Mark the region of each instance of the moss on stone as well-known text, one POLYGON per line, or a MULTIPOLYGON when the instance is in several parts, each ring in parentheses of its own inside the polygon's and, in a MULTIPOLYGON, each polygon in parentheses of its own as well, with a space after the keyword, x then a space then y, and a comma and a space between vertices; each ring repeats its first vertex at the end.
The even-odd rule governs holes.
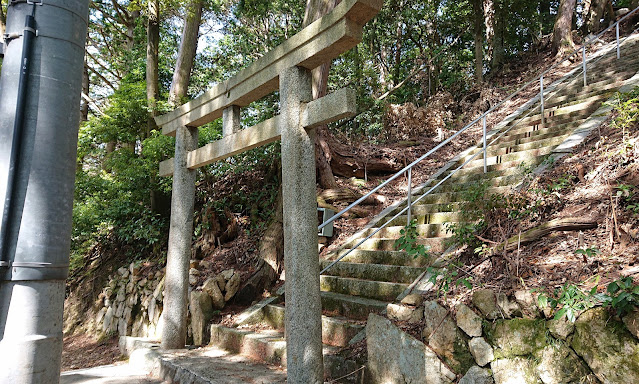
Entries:
POLYGON ((531 354, 547 345, 547 329, 544 321, 539 319, 520 319, 500 320, 495 322, 490 336, 492 344, 496 346, 495 353, 495 358, 507 358, 517 356, 526 356, 531 354))

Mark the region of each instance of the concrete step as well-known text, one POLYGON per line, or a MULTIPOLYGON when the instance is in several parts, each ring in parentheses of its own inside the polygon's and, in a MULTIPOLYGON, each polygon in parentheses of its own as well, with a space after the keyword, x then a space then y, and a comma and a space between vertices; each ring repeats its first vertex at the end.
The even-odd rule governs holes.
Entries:
MULTIPOLYGON (((255 332, 226 327, 218 324, 211 325, 211 345, 230 352, 244 356, 256 361, 281 366, 286 366, 286 343, 284 339, 284 333, 280 331, 265 331, 255 332)), ((325 374, 330 374, 337 368, 332 366, 335 360, 327 357, 335 355, 339 352, 339 348, 334 346, 324 345, 323 349, 323 353, 325 357, 324 368, 325 374)))
MULTIPOLYGON (((442 224, 452 222, 459 222, 462 218, 460 212, 446 212, 420 213, 412 208, 415 208, 411 206, 411 220, 416 220, 418 225, 425 225, 442 224)), ((388 225, 400 226, 405 225, 407 221, 407 215, 405 214, 399 216, 388 225)), ((386 220, 382 220, 378 225, 386 223, 386 220)), ((441 187, 453 187, 455 186, 443 185, 441 187)))
MULTIPOLYGON (((322 316, 322 342, 327 345, 343 347, 348 345, 348 342, 358 333, 363 329, 363 325, 354 323, 342 317, 336 317, 322 316)), ((262 307, 262 316, 257 317, 261 321, 253 322, 247 322, 244 324, 258 324, 265 325, 275 330, 284 331, 285 325, 285 307, 281 305, 271 304, 262 307)))
MULTIPOLYGON (((497 164, 488 164, 487 172, 504 171, 515 169, 522 166, 522 163, 527 166, 541 164, 547 157, 547 155, 540 155, 542 156, 537 156, 524 161, 519 160, 507 161, 497 164)), ((459 177, 470 175, 474 175, 483 174, 483 160, 480 165, 461 168, 454 176, 459 177)), ((448 173, 444 173, 437 178, 440 180, 446 177, 448 173)), ((448 201, 436 201, 436 203, 445 203, 448 201)), ((423 202, 426 203, 435 203, 433 202, 423 202)), ((455 166, 451 171, 457 168, 455 166)))
MULTIPOLYGON (((338 262, 325 273, 325 275, 350 278, 363 279, 387 282, 404 283, 411 284, 424 270, 424 268, 405 266, 378 264, 350 263, 351 262, 338 262)), ((319 263, 322 269, 329 265, 330 261, 323 260, 319 263)))
POLYGON ((370 313, 374 313, 378 314, 385 310, 388 303, 384 301, 362 297, 349 295, 333 292, 322 291, 320 294, 321 295, 322 307, 325 312, 329 312, 332 317, 334 315, 346 317, 352 319, 366 320, 370 313))
POLYGON ((267 331, 255 332, 226 327, 218 324, 212 324, 210 330, 211 336, 211 340, 210 344, 230 352, 248 357, 254 360, 270 364, 286 366, 286 345, 283 332, 279 331, 267 331))
MULTIPOLYGON (((404 216, 403 220, 398 218, 392 221, 390 225, 382 229, 373 235, 372 239, 392 238, 393 239, 399 238, 401 235, 400 231, 403 230, 406 224, 406 216, 404 216)), ((417 224, 417 232, 420 237, 429 238, 446 237, 445 229, 440 222, 437 224, 417 224)), ((373 232, 378 228, 372 228, 365 230, 359 238, 364 238, 373 232)), ((383 221, 379 223, 380 226, 385 222, 383 221)), ((413 217, 416 218, 419 220, 419 217, 413 217)), ((389 219, 393 216, 387 218, 389 219)))
MULTIPOLYGON (((549 155, 553 151, 554 147, 543 147, 534 149, 526 150, 495 156, 489 156, 486 160, 487 166, 505 163, 519 162, 518 163, 530 161, 537 157, 549 155)), ((479 154, 464 167, 470 168, 482 167, 482 173, 484 163, 483 156, 479 154)), ((469 159, 464 160, 460 159, 456 164, 461 165, 469 159)))
POLYGON ((392 301, 398 296, 407 288, 409 284, 396 283, 350 278, 322 275, 320 278, 320 288, 322 291, 362 297, 384 301, 392 301))
MULTIPOLYGON (((502 147, 523 144, 539 140, 572 133, 580 124, 582 120, 574 121, 550 127, 541 127, 537 130, 511 134, 511 132, 507 132, 495 145, 502 147)), ((478 151, 482 149, 478 147, 478 151)))
MULTIPOLYGON (((365 263, 391 265, 418 267, 424 267, 428 265, 427 260, 422 260, 422 258, 415 259, 403 251, 394 251, 355 249, 350 252, 342 261, 352 263, 365 263)), ((336 253, 335 259, 345 254, 351 249, 343 249, 336 253)))
MULTIPOLYGON (((555 134, 537 135, 530 137, 524 142, 522 143, 517 140, 504 143, 500 143, 496 146, 489 146, 486 151, 488 157, 500 156, 537 149, 545 147, 549 147, 554 148, 563 142, 568 135, 575 129, 573 128, 568 128, 560 131, 555 134), (520 144, 514 144, 518 142, 520 144)), ((465 161, 477 153, 481 152, 481 158, 483 159, 483 148, 475 148, 467 156, 461 157, 465 161)))
MULTIPOLYGON (((604 99, 597 99, 552 110, 546 112, 546 118, 543 125, 557 125, 587 117, 599 107, 604 99)), ((524 118, 519 121, 518 127, 512 129, 511 131, 516 131, 522 128, 529 127, 541 124, 541 115, 537 113, 524 118)))
MULTIPOLYGON (((398 237, 388 238, 375 238, 373 237, 363 242, 357 249, 359 250, 380 251, 395 251, 396 249, 395 243, 398 237)), ((434 238, 421 238, 417 239, 417 244, 421 244, 427 246, 430 252, 439 252, 443 251, 443 242, 449 235, 442 231, 442 236, 434 238)), ((357 243, 365 238, 365 236, 358 236, 346 244, 347 247, 354 247, 357 243)))

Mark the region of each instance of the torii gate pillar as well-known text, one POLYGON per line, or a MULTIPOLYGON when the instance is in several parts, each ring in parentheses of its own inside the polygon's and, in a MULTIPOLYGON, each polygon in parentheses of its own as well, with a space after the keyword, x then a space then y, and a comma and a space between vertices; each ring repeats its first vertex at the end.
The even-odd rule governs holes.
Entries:
POLYGON ((317 214, 315 166, 314 129, 306 129, 302 123, 302 110, 312 98, 312 80, 310 70, 299 67, 291 67, 280 73, 280 87, 282 180, 284 231, 284 262, 286 274, 285 296, 286 304, 285 327, 287 351, 287 364, 288 382, 308 384, 323 383, 323 369, 321 311, 317 224, 317 214))

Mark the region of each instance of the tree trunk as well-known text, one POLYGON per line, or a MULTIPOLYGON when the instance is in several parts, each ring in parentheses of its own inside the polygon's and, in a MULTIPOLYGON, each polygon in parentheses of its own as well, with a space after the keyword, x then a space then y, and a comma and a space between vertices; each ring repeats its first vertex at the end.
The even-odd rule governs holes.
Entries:
MULTIPOLYGON (((90 81, 88 64, 85 57, 85 61, 83 71, 82 86, 82 90, 83 94, 88 96, 90 91, 90 81)), ((89 101, 83 97, 81 100, 81 122, 88 121, 89 105, 89 101)))
POLYGON ((501 68, 505 60, 505 41, 506 31, 507 5, 505 0, 494 1, 494 34, 492 42, 492 52, 491 71, 495 71, 501 68))
POLYGON ((493 52, 493 43, 495 31, 495 5, 493 0, 483 0, 483 14, 484 20, 486 41, 488 45, 488 49, 486 57, 489 62, 492 62, 493 52))
MULTIPOLYGON (((328 144, 327 138, 330 137, 326 125, 317 127, 315 137, 316 159, 316 164, 318 176, 318 180, 320 187, 325 189, 338 187, 332 170, 330 165, 331 159, 331 150, 328 144)), ((306 26, 310 24, 332 10, 338 4, 340 0, 307 0, 303 25, 306 26)), ((312 83, 314 100, 326 95, 328 78, 331 63, 327 62, 312 71, 313 82, 312 83)))
POLYGON ((587 34, 594 34, 598 32, 600 28, 600 21, 603 17, 606 6, 609 0, 592 0, 588 11, 585 15, 584 32, 587 34))
POLYGON ((144 135, 143 139, 148 137, 151 131, 156 128, 154 118, 156 114, 157 99, 159 94, 158 71, 159 73, 159 50, 160 32, 159 17, 160 13, 159 4, 159 0, 148 0, 147 46, 146 57, 147 61, 146 68, 146 88, 149 111, 147 130, 144 135))
POLYGON ((589 217, 571 217, 552 220, 522 233, 511 237, 505 242, 498 245, 494 248, 498 251, 512 251, 518 249, 519 246, 531 243, 555 231, 575 231, 596 228, 598 224, 598 220, 594 220, 589 217))
POLYGON ((175 69, 171 85, 169 97, 169 103, 173 105, 177 105, 181 103, 181 99, 186 96, 194 60, 196 53, 199 34, 199 29, 202 16, 203 0, 191 0, 186 9, 183 33, 175 69))
POLYGON ((553 55, 561 55, 565 52, 574 49, 574 43, 572 37, 572 20, 576 2, 576 0, 561 0, 553 32, 551 51, 553 55))
POLYGON ((474 28, 475 72, 475 80, 478 85, 483 82, 483 30, 482 25, 484 20, 483 13, 482 0, 473 0, 472 4, 473 8, 474 16, 473 20, 474 24, 474 28))

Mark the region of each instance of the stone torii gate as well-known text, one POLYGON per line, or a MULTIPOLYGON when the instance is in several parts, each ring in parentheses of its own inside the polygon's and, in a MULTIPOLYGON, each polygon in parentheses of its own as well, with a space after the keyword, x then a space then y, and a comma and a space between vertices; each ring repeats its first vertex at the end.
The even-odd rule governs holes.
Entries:
POLYGON ((164 135, 176 135, 175 157, 160 163, 160 176, 173 175, 173 183, 169 242, 165 282, 162 341, 162 347, 167 349, 184 347, 186 336, 188 269, 191 252, 196 173, 197 168, 271 142, 281 139, 283 196, 284 202, 284 264, 286 272, 286 303, 285 336, 287 341, 288 383, 323 383, 320 289, 319 285, 319 261, 317 245, 317 226, 314 133, 314 127, 356 114, 355 91, 342 89, 316 100, 312 100, 311 70, 349 50, 361 41, 363 25, 378 13, 382 6, 383 0, 343 0, 332 12, 317 20, 228 80, 215 86, 199 97, 156 119, 164 135), (278 89, 280 93, 280 115, 240 131, 240 109, 278 89), (197 149, 198 127, 220 117, 223 119, 223 138, 197 149))

